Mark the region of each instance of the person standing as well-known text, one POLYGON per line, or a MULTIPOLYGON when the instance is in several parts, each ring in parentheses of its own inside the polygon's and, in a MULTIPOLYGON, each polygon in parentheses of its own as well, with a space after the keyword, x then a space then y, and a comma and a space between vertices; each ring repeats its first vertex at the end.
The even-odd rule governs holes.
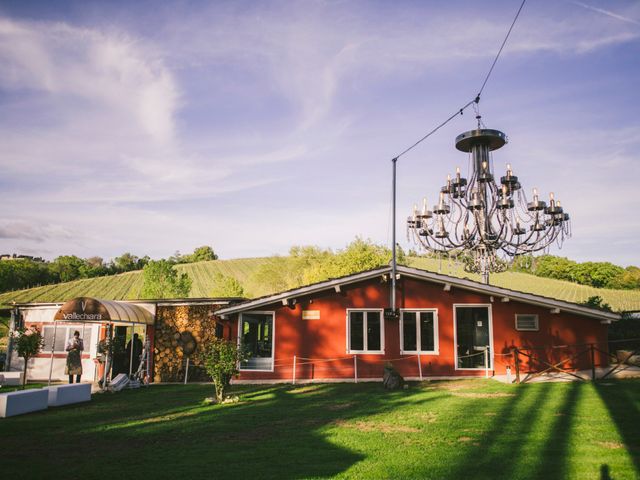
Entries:
POLYGON ((135 333, 132 340, 129 341, 126 347, 127 364, 131 360, 131 366, 130 370, 132 374, 135 374, 137 371, 141 362, 141 356, 143 349, 143 342, 139 339, 139 335, 135 333), (131 350, 133 347, 133 355, 131 350))
POLYGON ((79 331, 75 331, 73 337, 68 340, 65 349, 68 353, 67 358, 65 372, 69 377, 69 383, 72 384, 74 374, 76 377, 76 383, 80 383, 82 372, 81 352, 84 350, 83 341, 80 337, 79 331))

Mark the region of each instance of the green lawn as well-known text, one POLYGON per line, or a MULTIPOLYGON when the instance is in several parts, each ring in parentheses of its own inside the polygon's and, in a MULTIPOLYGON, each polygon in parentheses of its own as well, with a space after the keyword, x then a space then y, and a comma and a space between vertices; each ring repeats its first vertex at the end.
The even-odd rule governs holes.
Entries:
POLYGON ((560 383, 505 385, 493 381, 479 380, 412 384, 408 390, 386 393, 379 384, 333 384, 329 385, 237 387, 240 403, 220 406, 203 404, 203 399, 212 393, 211 385, 165 386, 94 396, 92 403, 0 420, 0 434, 4 447, 1 469, 4 478, 206 478, 302 478, 335 476, 349 478, 471 478, 476 479, 559 478, 639 478, 640 466, 640 380, 600 383, 560 383))

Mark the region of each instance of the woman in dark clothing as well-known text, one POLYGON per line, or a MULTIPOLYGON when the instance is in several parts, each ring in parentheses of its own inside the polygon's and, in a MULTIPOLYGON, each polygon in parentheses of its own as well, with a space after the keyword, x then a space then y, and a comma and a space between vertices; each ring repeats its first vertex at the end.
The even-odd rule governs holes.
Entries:
POLYGON ((69 377, 69 383, 72 384, 74 374, 76 377, 76 383, 80 383, 82 372, 81 352, 84 350, 83 341, 80 337, 79 331, 75 331, 73 337, 68 340, 65 349, 68 353, 67 358, 65 372, 69 377))

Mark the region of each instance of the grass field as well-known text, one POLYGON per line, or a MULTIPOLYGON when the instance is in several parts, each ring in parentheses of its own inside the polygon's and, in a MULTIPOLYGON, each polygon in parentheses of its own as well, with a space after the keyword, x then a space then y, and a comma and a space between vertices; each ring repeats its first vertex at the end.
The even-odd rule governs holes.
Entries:
POLYGON ((602 383, 557 383, 509 385, 483 380, 413 384, 404 391, 385 392, 379 383, 293 386, 289 385, 238 387, 239 404, 205 405, 202 399, 212 394, 212 385, 158 386, 115 394, 95 395, 92 403, 0 420, 0 437, 8 448, 2 458, 2 475, 7 478, 269 478, 288 479, 330 477, 352 478, 525 479, 637 479, 640 472, 640 380, 631 380, 602 383))
MULTIPOLYGON (((81 296, 91 296, 104 299, 123 300, 140 298, 143 279, 140 270, 113 276, 101 277, 4 293, 0 295, 0 305, 16 302, 58 302, 81 296)), ((616 311, 640 310, 640 290, 620 290, 600 289, 559 280, 543 278, 523 273, 513 272, 506 272, 491 275, 491 283, 498 286, 574 302, 582 302, 593 296, 599 296, 616 311)), ((220 260, 178 265, 178 270, 189 275, 193 281, 190 297, 210 297, 215 285, 215 274, 219 273, 236 278, 242 284, 247 296, 252 297, 273 293, 267 290, 253 278, 253 273, 263 265, 275 261, 275 257, 220 260)), ((464 272, 460 266, 449 262, 423 258, 409 257, 408 264, 414 267, 460 277, 467 277, 473 280, 479 280, 479 276, 464 272)))

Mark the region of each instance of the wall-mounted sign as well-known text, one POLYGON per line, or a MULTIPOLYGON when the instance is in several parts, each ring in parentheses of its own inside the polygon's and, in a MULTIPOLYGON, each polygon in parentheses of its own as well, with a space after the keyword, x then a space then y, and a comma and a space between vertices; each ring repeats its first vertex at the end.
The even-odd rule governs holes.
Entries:
POLYGON ((320 311, 318 310, 303 310, 302 313, 302 319, 305 320, 320 320, 320 311))

